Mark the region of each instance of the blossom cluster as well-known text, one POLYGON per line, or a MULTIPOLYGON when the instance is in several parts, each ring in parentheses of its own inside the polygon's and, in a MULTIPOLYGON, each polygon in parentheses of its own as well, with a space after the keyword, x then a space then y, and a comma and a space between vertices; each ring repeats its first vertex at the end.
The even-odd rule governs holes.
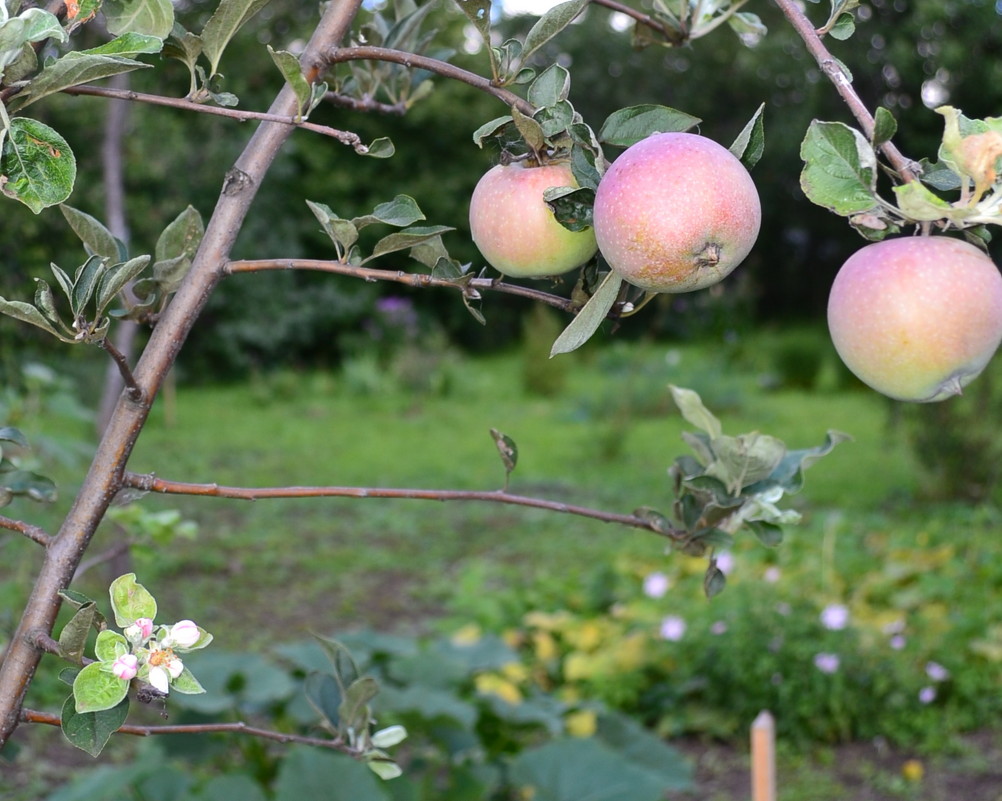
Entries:
POLYGON ((129 681, 138 676, 163 694, 167 694, 172 682, 180 677, 184 671, 184 665, 178 653, 193 649, 205 637, 209 636, 190 620, 183 620, 171 626, 161 626, 154 633, 154 622, 148 618, 138 618, 124 630, 123 635, 131 649, 117 655, 110 667, 111 673, 118 679, 129 681))

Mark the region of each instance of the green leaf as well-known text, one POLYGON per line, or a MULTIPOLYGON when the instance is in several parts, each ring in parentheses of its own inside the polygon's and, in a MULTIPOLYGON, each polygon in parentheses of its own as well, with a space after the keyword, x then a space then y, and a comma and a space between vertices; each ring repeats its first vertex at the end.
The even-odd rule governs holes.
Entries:
POLYGON ((754 534, 762 544, 768 547, 776 547, 782 543, 784 536, 782 526, 762 520, 746 520, 745 524, 754 534))
POLYGON ((709 599, 719 595, 726 588, 726 574, 717 567, 715 561, 708 568, 704 576, 703 587, 705 596, 709 599))
POLYGON ((843 216, 865 212, 879 205, 874 190, 876 159, 874 150, 862 134, 842 123, 815 121, 811 123, 801 147, 801 157, 805 163, 800 182, 805 195, 813 202, 843 216))
POLYGON ((387 137, 381 137, 372 141, 363 151, 362 155, 375 158, 388 158, 394 155, 395 148, 391 140, 387 137))
POLYGON ((425 220, 425 216, 414 199, 407 195, 399 194, 392 200, 377 205, 371 214, 352 219, 352 224, 358 229, 374 223, 382 223, 404 228, 420 220, 425 220))
POLYGON ((490 433, 499 453, 506 471, 509 474, 514 471, 517 464, 518 456, 518 449, 514 439, 491 427, 490 433))
POLYGON ((72 191, 76 175, 76 163, 74 155, 65 139, 49 126, 29 118, 17 117, 11 119, 0 157, 0 192, 21 202, 37 214, 43 209, 64 201, 72 191))
POLYGON ((198 801, 232 801, 236 799, 243 801, 268 801, 268 796, 254 777, 246 773, 238 773, 232 772, 228 771, 225 775, 217 775, 210 779, 201 790, 197 797, 198 801))
POLYGON ((161 52, 163 45, 163 38, 134 32, 129 32, 102 45, 77 52, 87 55, 132 56, 143 54, 156 54, 161 52))
POLYGON ((65 336, 56 330, 46 317, 36 308, 30 304, 18 301, 8 301, 0 296, 0 313, 41 328, 65 343, 74 343, 73 339, 65 336))
POLYGON ((847 40, 855 33, 855 21, 853 15, 848 13, 844 13, 839 16, 829 31, 830 35, 837 40, 847 40))
MULTIPOLYGON (((189 205, 170 223, 166 227, 158 238, 155 250, 155 263, 182 259, 187 261, 189 267, 201 243, 204 232, 204 226, 200 213, 193 207, 189 205)), ((176 286, 165 291, 173 291, 176 286)))
POLYGON ((512 116, 514 124, 520 135, 533 153, 539 153, 546 149, 547 144, 546 137, 541 125, 534 119, 520 112, 517 107, 512 106, 512 116))
POLYGON ((334 677, 326 673, 314 672, 307 676, 304 682, 304 690, 307 701, 328 725, 331 731, 337 731, 340 719, 339 712, 343 697, 340 687, 334 677))
POLYGON ((297 57, 288 51, 276 51, 268 44, 267 49, 273 61, 294 92, 297 100, 298 115, 301 119, 307 114, 313 98, 312 87, 303 75, 301 66, 297 57))
POLYGON ((26 437, 19 429, 9 426, 4 426, 0 428, 0 442, 9 442, 23 449, 29 449, 29 443, 26 437))
POLYGON ((141 275, 150 262, 150 256, 142 255, 123 263, 117 264, 107 269, 101 277, 98 285, 95 304, 97 315, 102 314, 106 308, 123 288, 141 275))
POLYGON ((493 49, 490 45, 491 11, 492 5, 491 0, 457 0, 458 5, 480 34, 493 60, 493 49))
POLYGON ((360 674, 358 667, 349 649, 338 641, 333 639, 317 636, 316 639, 327 655, 333 670, 333 675, 339 685, 343 696, 346 692, 347 688, 359 678, 360 674))
POLYGON ((90 602, 80 607, 70 620, 66 623, 59 635, 59 655, 63 658, 76 664, 82 664, 84 652, 91 629, 101 616, 94 602, 90 602))
POLYGON ((877 147, 893 138, 897 129, 897 122, 892 113, 886 107, 881 106, 876 109, 873 139, 873 146, 877 147))
POLYGON ((73 231, 83 243, 89 253, 106 258, 112 262, 125 258, 124 245, 105 226, 92 216, 65 204, 60 204, 60 210, 73 231))
POLYGON ((656 133, 687 131, 700 123, 701 119, 669 107, 652 104, 643 104, 614 111, 605 121, 598 134, 598 141, 615 146, 628 147, 656 133))
POLYGON ((550 353, 551 358, 559 354, 571 352, 587 342, 598 329, 617 300, 624 279, 617 273, 611 270, 596 290, 552 345, 550 353))
POLYGON ((554 64, 542 71, 529 87, 527 93, 528 102, 537 108, 541 108, 553 106, 562 101, 567 100, 570 88, 570 74, 568 70, 559 64, 554 64))
POLYGON ((925 185, 917 181, 910 181, 904 184, 893 187, 900 210, 909 219, 915 221, 927 221, 948 220, 959 225, 968 217, 980 214, 976 207, 955 206, 931 192, 925 185))
POLYGON ((109 32, 116 36, 132 33, 155 37, 162 40, 170 34, 174 23, 174 12, 171 0, 104 0, 102 8, 109 32))
POLYGON ((667 744, 662 738, 625 715, 609 713, 599 716, 596 737, 606 745, 616 750, 624 759, 649 771, 658 776, 665 789, 682 791, 691 788, 693 770, 686 758, 681 752, 667 744))
POLYGON ((71 309, 74 319, 84 316, 84 309, 90 301, 97 287, 97 283, 105 268, 105 260, 99 256, 91 256, 77 271, 74 282, 72 294, 70 298, 71 304, 71 309))
POLYGON ((107 629, 99 631, 95 644, 95 656, 98 661, 105 662, 114 662, 118 657, 128 653, 129 648, 127 639, 120 633, 107 629))
POLYGON ((684 419, 689 423, 709 435, 711 441, 722 436, 722 427, 719 421, 703 404, 699 396, 695 391, 685 388, 681 388, 674 385, 669 385, 670 392, 684 419))
POLYGON ((758 108, 752 117, 729 148, 730 152, 741 161, 748 170, 752 169, 758 162, 763 154, 765 142, 763 115, 765 104, 763 103, 758 108))
POLYGON ((544 200, 552 211, 556 220, 567 229, 575 232, 585 230, 593 226, 593 211, 595 195, 595 191, 589 188, 567 187, 550 187, 544 191, 544 200))
POLYGON ((793 494, 799 491, 803 486, 804 480, 803 473, 820 459, 827 455, 840 443, 853 440, 850 435, 836 430, 829 430, 822 445, 813 448, 793 450, 789 451, 770 476, 758 487, 754 486, 747 489, 748 493, 765 491, 769 486, 779 486, 787 493, 793 494))
POLYGON ((218 71, 218 64, 225 49, 232 38, 243 25, 262 8, 267 4, 268 0, 221 0, 220 4, 205 26, 202 32, 203 51, 210 64, 210 74, 215 75, 218 71))
POLYGON ((367 705, 379 694, 379 686, 375 679, 369 676, 363 676, 349 685, 345 691, 344 698, 339 709, 339 726, 342 733, 352 730, 357 733, 366 730, 370 722, 371 715, 367 705))
POLYGON ((533 787, 533 797, 539 801, 624 801, 660 801, 667 789, 657 775, 624 758, 622 754, 603 744, 596 738, 561 738, 541 746, 523 751, 511 761, 511 778, 518 786, 533 787))
POLYGON ((132 624, 139 618, 147 618, 155 621, 157 610, 157 604, 152 595, 140 584, 136 582, 136 577, 134 573, 129 573, 115 579, 110 585, 109 594, 117 627, 124 628, 132 624))
POLYGON ((12 111, 21 109, 47 96, 60 92, 65 89, 134 70, 150 68, 150 65, 125 56, 91 54, 85 51, 73 51, 47 65, 28 85, 23 91, 11 99, 10 107, 12 111))
POLYGON ((387 235, 376 243, 370 256, 362 260, 363 264, 378 257, 397 251, 408 249, 428 240, 438 236, 445 232, 455 230, 448 226, 426 226, 422 227, 411 227, 399 232, 387 235))
POLYGON ((292 746, 284 754, 273 785, 274 801, 304 801, 308 799, 322 799, 326 801, 389 801, 390 796, 370 770, 347 755, 331 753, 324 750, 302 746, 292 746))
POLYGON ((129 700, 125 697, 113 707, 99 711, 79 713, 75 707, 72 694, 63 705, 61 715, 61 728, 64 735, 71 744, 85 751, 93 757, 99 756, 112 734, 120 728, 127 718, 129 707, 129 700))
POLYGON ((731 495, 736 495, 746 486, 754 484, 770 476, 786 454, 786 445, 780 440, 771 436, 754 432, 733 437, 723 435, 712 440, 711 445, 715 460, 707 467, 706 474, 722 481, 731 495))
POLYGON ((54 502, 57 498, 56 484, 49 478, 30 471, 20 470, 14 470, 0 473, 0 487, 15 495, 25 496, 34 501, 45 503, 54 502))
POLYGON ((342 256, 347 256, 347 252, 358 239, 358 230, 356 224, 352 221, 342 219, 324 204, 306 200, 308 206, 334 244, 342 249, 342 256))
POLYGON ((36 289, 34 297, 34 302, 37 309, 55 326, 63 326, 58 311, 55 306, 54 294, 49 286, 44 280, 36 278, 36 289))
POLYGON ((480 126, 473 134, 473 141, 479 148, 483 148, 484 140, 489 138, 495 135, 504 129, 508 125, 513 123, 513 117, 510 115, 506 115, 494 119, 480 126))
POLYGON ((525 37, 519 63, 525 64, 534 53, 570 24, 582 11, 588 4, 589 0, 569 0, 552 7, 534 24, 525 37))
POLYGON ((179 675, 171 681, 170 686, 173 691, 188 695, 193 695, 205 693, 205 690, 186 666, 179 675))
POLYGON ((98 712, 115 707, 126 697, 130 683, 105 671, 102 663, 96 662, 84 666, 73 681, 73 696, 75 700, 75 711, 79 714, 90 712, 98 712))
MULTIPOLYGON (((732 30, 738 35, 743 43, 748 46, 754 46, 769 32, 758 15, 747 12, 739 12, 730 15, 727 21, 732 30)), ((732 7, 736 7, 735 3, 732 7)))

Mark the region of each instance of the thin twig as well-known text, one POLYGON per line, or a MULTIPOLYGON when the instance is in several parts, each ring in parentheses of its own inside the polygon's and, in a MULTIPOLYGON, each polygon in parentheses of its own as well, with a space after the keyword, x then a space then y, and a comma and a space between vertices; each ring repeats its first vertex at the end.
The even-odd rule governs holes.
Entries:
POLYGON ((149 492, 235 499, 252 501, 265 499, 335 497, 362 499, 396 499, 438 501, 474 501, 515 505, 574 515, 651 531, 673 539, 685 539, 687 533, 674 529, 665 534, 652 520, 630 514, 612 513, 571 504, 509 493, 505 491, 451 490, 363 487, 318 486, 296 486, 251 488, 169 481, 150 474, 126 472, 123 477, 123 486, 149 492))
POLYGON ((307 270, 327 272, 359 278, 368 282, 383 281, 395 282, 418 288, 427 288, 431 287, 450 288, 466 293, 473 291, 492 291, 527 298, 569 313, 577 312, 579 305, 575 301, 528 287, 489 278, 473 278, 463 281, 440 278, 424 273, 412 273, 355 266, 339 261, 300 259, 266 259, 262 260, 237 260, 229 262, 223 268, 223 275, 278 270, 307 270))
MULTIPOLYGON (((240 721, 228 723, 161 725, 123 725, 117 729, 115 733, 145 737, 159 735, 186 734, 240 733, 281 743, 295 743, 332 749, 357 757, 360 753, 346 744, 343 740, 312 737, 263 729, 240 721)), ((61 726, 60 716, 25 708, 21 711, 20 720, 25 723, 34 723, 55 726, 61 726)))
POLYGON ((665 36, 672 45, 683 45, 688 37, 686 32, 673 29, 652 17, 615 0, 591 0, 591 2, 628 16, 640 23, 651 28, 665 36))
POLYGON ((125 100, 175 108, 201 113, 226 117, 240 121, 257 121, 281 123, 333 138, 361 153, 366 152, 367 147, 357 134, 306 121, 293 116, 287 116, 199 104, 183 98, 175 98, 138 92, 131 90, 118 90, 102 87, 83 85, 64 89, 64 94, 94 96, 125 100))
POLYGON ((110 355, 117 367, 125 385, 125 390, 130 400, 136 403, 141 403, 144 398, 144 393, 137 383, 128 361, 124 355, 109 338, 105 337, 99 343, 101 348, 110 355))
POLYGON ((402 116, 407 112, 407 103, 401 102, 391 104, 377 101, 370 98, 356 98, 330 91, 324 95, 324 100, 336 106, 359 112, 374 112, 387 115, 402 116))
MULTIPOLYGON (((775 1, 818 64, 821 70, 831 81, 839 94, 861 127, 866 137, 872 141, 875 123, 874 117, 854 89, 841 64, 827 48, 814 27, 801 8, 795 0, 775 0, 775 1)), ((881 143, 880 148, 902 181, 907 182, 916 180, 915 163, 904 156, 892 142, 881 143)))
POLYGON ((0 516, 0 528, 6 529, 23 535, 40 545, 47 548, 52 538, 49 534, 39 527, 22 521, 10 518, 4 516, 0 516))
POLYGON ((355 60, 372 60, 396 63, 409 68, 424 69, 442 76, 462 82, 493 95, 510 107, 515 106, 523 113, 531 116, 536 110, 530 103, 513 92, 493 84, 490 79, 435 58, 387 48, 368 46, 332 47, 325 56, 329 65, 355 60))

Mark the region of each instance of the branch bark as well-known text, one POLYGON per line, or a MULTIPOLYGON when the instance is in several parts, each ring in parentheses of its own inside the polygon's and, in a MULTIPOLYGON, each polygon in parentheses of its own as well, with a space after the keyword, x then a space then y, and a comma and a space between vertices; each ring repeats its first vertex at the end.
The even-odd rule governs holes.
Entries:
MULTIPOLYGON (((814 58, 822 72, 828 77, 860 126, 865 136, 872 141, 875 122, 874 117, 852 86, 841 65, 835 57, 828 49, 796 0, 774 0, 805 45, 808 51, 814 58)), ((902 181, 907 182, 917 180, 914 162, 906 158, 893 143, 887 141, 879 147, 902 181)))
POLYGON ((685 540, 687 533, 673 528, 668 534, 660 530, 650 520, 634 515, 608 512, 571 504, 509 493, 505 491, 416 489, 397 488, 320 486, 299 486, 252 488, 168 481, 151 474, 144 475, 128 472, 123 477, 123 486, 149 492, 235 499, 253 501, 262 499, 337 497, 361 499, 398 499, 436 501, 473 501, 506 504, 558 512, 651 531, 674 540, 685 540))
MULTIPOLYGON (((51 634, 60 605, 59 590, 68 587, 98 525, 122 483, 124 468, 150 411, 151 405, 193 324, 220 277, 230 251, 257 190, 277 152, 295 127, 285 121, 266 121, 258 128, 224 180, 222 191, 188 275, 155 328, 133 375, 144 396, 138 404, 123 393, 71 508, 55 538, 51 542, 20 621, 0 666, 0 750, 19 724, 23 701, 42 654, 33 641, 40 634, 51 634)), ((361 4, 361 0, 346 0, 329 4, 301 59, 307 80, 313 81, 324 67, 323 54, 343 39, 361 4)), ((268 114, 288 119, 296 113, 295 93, 286 85, 276 98, 268 114)))
POLYGON ((394 282, 420 288, 449 288, 462 292, 471 291, 491 291, 523 297, 540 302, 569 313, 575 313, 580 305, 573 300, 523 286, 489 278, 472 278, 467 281, 457 281, 439 278, 426 273, 410 273, 402 271, 378 269, 350 265, 340 261, 297 259, 266 259, 262 260, 239 260, 228 262, 223 271, 228 275, 276 270, 313 270, 349 276, 371 282, 376 281, 394 282))

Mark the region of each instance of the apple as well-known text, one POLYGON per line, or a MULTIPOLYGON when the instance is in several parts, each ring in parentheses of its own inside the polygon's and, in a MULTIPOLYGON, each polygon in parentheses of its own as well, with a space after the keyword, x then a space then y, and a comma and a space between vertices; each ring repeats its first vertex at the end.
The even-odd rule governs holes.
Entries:
POLYGON ((866 384, 881 393, 898 400, 932 402, 955 395, 984 369, 1002 340, 1002 276, 992 260, 974 245, 945 236, 921 236, 885 240, 862 247, 843 264, 832 285, 828 306, 828 325, 835 348, 847 367, 866 384))
POLYGON ((674 132, 651 135, 626 149, 605 173, 598 187, 594 206, 594 227, 599 249, 609 265, 629 283, 651 292, 679 293, 701 289, 719 282, 744 260, 756 241, 761 221, 761 203, 753 180, 739 159, 719 144, 700 135, 674 132))
POLYGON ((474 189, 470 205, 470 221, 472 238, 487 262, 501 273, 511 277, 538 277, 562 274, 588 261, 597 250, 593 228, 577 232, 571 231, 558 222, 544 200, 544 191, 549 187, 578 186, 568 163, 561 162, 538 166, 531 166, 516 162, 508 165, 497 165, 484 174, 474 189))

